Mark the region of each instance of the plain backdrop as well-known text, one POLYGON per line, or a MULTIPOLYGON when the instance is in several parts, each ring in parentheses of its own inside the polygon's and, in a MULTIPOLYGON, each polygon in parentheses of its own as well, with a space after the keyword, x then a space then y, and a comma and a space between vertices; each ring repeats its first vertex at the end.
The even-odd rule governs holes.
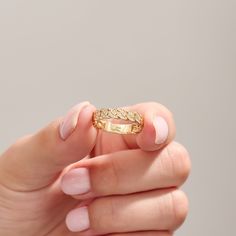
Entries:
POLYGON ((20 136, 34 132, 55 118, 64 114, 70 107, 78 102, 87 100, 99 107, 114 107, 148 101, 158 101, 173 111, 177 126, 177 140, 185 145, 190 152, 193 165, 192 173, 184 188, 190 198, 190 213, 186 222, 176 235, 209 236, 236 235, 235 225, 236 215, 236 169, 235 140, 236 127, 235 96, 236 81, 236 0, 222 0, 178 0, 148 1, 150 0, 89 1, 43 0, 39 1, 19 0, 0 1, 0 149, 1 153, 20 136))

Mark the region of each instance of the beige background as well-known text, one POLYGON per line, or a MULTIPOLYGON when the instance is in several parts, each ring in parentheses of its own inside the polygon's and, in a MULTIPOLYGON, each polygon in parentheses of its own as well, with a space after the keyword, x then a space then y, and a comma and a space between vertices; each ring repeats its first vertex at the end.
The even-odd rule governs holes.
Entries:
POLYGON ((98 106, 118 106, 151 100, 163 103, 174 112, 178 130, 177 140, 185 144, 191 153, 193 165, 192 175, 184 188, 189 195, 191 206, 189 217, 183 228, 178 231, 177 235, 208 236, 236 235, 235 225, 236 213, 236 194, 235 187, 236 171, 235 150, 236 114, 235 110, 236 66, 236 0, 204 0, 192 1, 188 0, 136 1, 68 1, 54 0, 28 1, 24 0, 18 1, 8 0, 0 2, 0 148, 1 152, 18 137, 27 133, 33 132, 64 112, 73 104, 87 99, 98 106))

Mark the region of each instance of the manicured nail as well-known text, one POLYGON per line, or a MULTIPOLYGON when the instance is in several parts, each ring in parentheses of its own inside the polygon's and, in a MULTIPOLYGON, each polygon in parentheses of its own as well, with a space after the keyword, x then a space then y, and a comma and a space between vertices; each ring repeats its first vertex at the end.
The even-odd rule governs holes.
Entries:
POLYGON ((168 136, 168 134, 169 130, 168 125, 164 118, 159 116, 154 119, 153 124, 155 128, 156 132, 156 136, 155 143, 157 144, 161 144, 165 142, 168 136))
POLYGON ((80 232, 89 229, 90 225, 88 210, 88 208, 86 207, 82 207, 75 209, 70 212, 69 213, 66 218, 66 224, 68 228, 71 232, 80 232))
POLYGON ((75 195, 82 194, 86 193, 90 191, 90 183, 89 172, 87 168, 75 168, 77 169, 73 169, 66 174, 65 175, 62 179, 61 185, 62 191, 66 194, 71 195, 75 195))
POLYGON ((77 125, 79 115, 82 108, 90 104, 89 102, 84 102, 77 105, 70 109, 60 126, 60 135, 63 140, 65 140, 72 134, 74 130, 77 125))

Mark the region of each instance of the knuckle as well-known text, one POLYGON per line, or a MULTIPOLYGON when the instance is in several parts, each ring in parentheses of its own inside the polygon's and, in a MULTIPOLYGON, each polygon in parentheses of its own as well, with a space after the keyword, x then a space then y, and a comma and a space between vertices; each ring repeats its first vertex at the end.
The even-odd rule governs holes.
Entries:
POLYGON ((169 159, 171 163, 173 176, 174 176, 176 181, 177 181, 177 185, 179 185, 183 184, 189 175, 191 169, 191 165, 190 158, 188 152, 185 148, 185 147, 178 143, 174 142, 167 146, 168 159, 169 159))
POLYGON ((108 177, 111 177, 111 181, 112 183, 113 189, 119 189, 119 182, 120 184, 119 176, 119 172, 117 162, 116 162, 114 157, 116 156, 112 156, 108 159, 110 160, 110 164, 111 172, 112 172, 110 176, 108 177))
POLYGON ((115 194, 118 191, 119 187, 119 179, 118 172, 114 158, 109 156, 109 158, 105 158, 102 160, 95 166, 91 168, 92 172, 91 171, 93 181, 94 191, 99 195, 115 194))
POLYGON ((121 222, 117 213, 118 205, 119 205, 117 201, 112 197, 106 197, 104 198, 98 198, 93 201, 90 205, 89 208, 91 219, 90 218, 91 224, 91 228, 98 233, 101 234, 107 233, 107 229, 111 229, 115 227, 114 222, 116 225, 121 223, 118 222, 121 222))
MULTIPOLYGON (((98 199, 95 199, 90 203, 89 208, 90 221, 91 227, 92 229, 98 231, 103 226, 104 222, 104 217, 99 214, 100 212, 101 206, 102 208, 104 204, 102 200, 103 199, 96 198, 98 199)), ((103 208, 104 210, 106 209, 104 208, 103 208)))
POLYGON ((185 220, 187 216, 188 212, 188 199, 186 195, 183 191, 179 190, 175 190, 172 192, 171 193, 172 209, 173 213, 172 211, 174 221, 173 224, 173 230, 177 229, 185 220))

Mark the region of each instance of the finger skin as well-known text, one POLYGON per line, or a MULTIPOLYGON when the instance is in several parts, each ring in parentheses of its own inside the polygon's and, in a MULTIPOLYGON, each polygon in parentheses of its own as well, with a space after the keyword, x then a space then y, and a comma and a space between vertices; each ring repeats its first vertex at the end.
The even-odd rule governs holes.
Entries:
POLYGON ((158 190, 124 196, 114 196, 99 198, 97 198, 87 206, 90 222, 90 226, 88 230, 84 231, 85 235, 89 232, 93 232, 93 235, 100 235, 115 233, 121 233, 141 231, 168 231, 172 232, 178 228, 183 222, 186 217, 188 210, 188 201, 185 195, 182 191, 170 189, 171 190, 158 190))
POLYGON ((27 136, 20 139, 3 154, 0 159, 0 181, 4 185, 6 185, 14 190, 27 191, 41 188, 52 183, 66 166, 77 161, 78 161, 88 155, 94 147, 97 135, 97 131, 93 126, 91 121, 93 112, 96 108, 91 105, 87 105, 80 113, 77 125, 74 131, 67 140, 62 140, 59 134, 59 128, 62 118, 60 118, 51 123, 46 127, 34 135, 27 136))
MULTIPOLYGON (((63 192, 78 199, 85 199, 104 196, 115 195, 120 195, 157 189, 175 187, 182 185, 188 176, 190 171, 190 162, 188 153, 184 147, 176 142, 172 142, 162 150, 153 152, 145 152, 139 149, 135 150, 129 150, 108 154, 91 159, 85 160, 77 163, 63 176, 61 186, 63 192), (88 170, 91 186, 90 190, 83 194, 78 194, 70 193, 70 179, 74 179, 75 175, 71 174, 74 169, 78 169, 80 168, 88 170)), ((80 180, 80 175, 78 181, 80 180)))
MULTIPOLYGON (((142 232, 137 232, 121 233, 116 233, 106 234, 106 236, 173 236, 173 233, 166 231, 144 231, 142 232)), ((91 230, 87 230, 89 231, 77 233, 73 233, 73 235, 78 236, 96 236, 105 235, 103 234, 97 234, 91 230)))
POLYGON ((140 148, 145 151, 153 151, 158 150, 164 146, 169 143, 174 139, 176 131, 173 115, 167 108, 160 104, 155 102, 149 102, 145 103, 140 103, 132 106, 126 107, 128 109, 132 111, 136 111, 143 115, 144 119, 144 127, 142 131, 142 132, 137 135, 128 135, 124 136, 124 138, 128 146, 134 148, 140 148), (156 134, 157 136, 156 131, 154 127, 153 122, 156 117, 162 117, 167 122, 168 126, 168 137, 163 143, 159 144, 155 144, 156 134))
POLYGON ((114 234, 109 234, 109 236, 172 236, 172 233, 168 232, 160 231, 148 231, 144 232, 136 232, 130 233, 114 234))

